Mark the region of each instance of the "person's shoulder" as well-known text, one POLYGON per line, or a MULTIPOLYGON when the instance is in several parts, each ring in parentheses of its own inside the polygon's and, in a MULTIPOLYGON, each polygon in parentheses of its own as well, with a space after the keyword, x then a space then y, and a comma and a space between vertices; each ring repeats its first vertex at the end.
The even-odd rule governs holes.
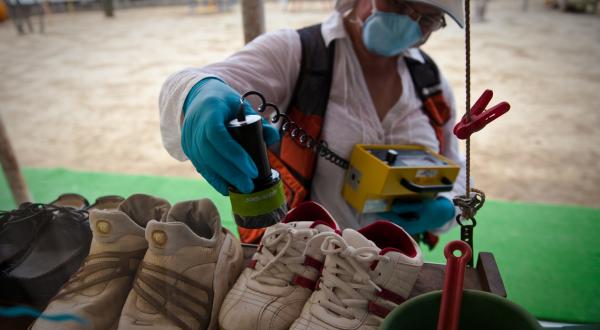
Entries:
POLYGON ((264 54, 273 54, 276 56, 282 56, 286 53, 290 53, 299 52, 301 48, 299 35, 296 30, 290 29, 282 29, 270 32, 261 35, 256 38, 245 47, 246 50, 260 52, 264 54))
POLYGON ((296 43, 298 40, 298 33, 296 30, 289 28, 284 28, 286 29, 281 29, 266 33, 261 35, 252 41, 252 43, 265 44, 282 45, 296 43))

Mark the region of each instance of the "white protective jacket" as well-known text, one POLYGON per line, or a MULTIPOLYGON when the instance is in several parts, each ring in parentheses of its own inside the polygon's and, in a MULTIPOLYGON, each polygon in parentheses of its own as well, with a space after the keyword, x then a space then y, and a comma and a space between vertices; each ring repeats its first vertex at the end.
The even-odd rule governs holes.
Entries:
MULTIPOLYGON (((397 69, 404 88, 402 96, 381 121, 378 117, 350 39, 345 31, 340 12, 334 12, 322 25, 322 35, 327 45, 336 39, 336 45, 332 85, 321 138, 326 141, 331 149, 344 158, 349 158, 354 144, 412 144, 423 145, 439 153, 438 141, 428 118, 421 109, 422 103, 417 95, 409 72, 401 55, 398 61, 397 69)), ((207 77, 219 77, 240 93, 252 90, 261 92, 268 102, 274 103, 281 109, 286 109, 290 102, 300 68, 301 46, 299 35, 295 30, 285 29, 260 36, 224 61, 203 67, 186 69, 170 76, 163 85, 159 100, 161 133, 164 146, 173 157, 181 161, 187 159, 181 147, 181 126, 182 106, 189 91, 199 81, 207 77)), ((311 198, 325 206, 342 227, 360 228, 376 220, 376 214, 357 214, 341 196, 344 174, 343 169, 319 157, 312 185, 311 198)), ((464 172, 464 161, 459 152, 457 139, 452 132, 456 116, 454 97, 446 79, 442 76, 443 95, 451 107, 452 117, 443 128, 447 146, 442 154, 462 166, 452 192, 440 194, 450 199, 465 192, 464 172)), ((409 49, 403 55, 424 61, 417 49, 409 49)), ((439 230, 444 231, 451 227, 455 221, 449 221, 447 225, 439 230)))

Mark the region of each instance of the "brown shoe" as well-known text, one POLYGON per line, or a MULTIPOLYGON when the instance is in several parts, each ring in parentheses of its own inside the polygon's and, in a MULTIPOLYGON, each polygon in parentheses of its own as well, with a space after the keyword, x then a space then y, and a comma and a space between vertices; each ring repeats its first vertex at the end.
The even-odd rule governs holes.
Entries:
POLYGON ((116 328, 120 313, 126 298, 139 263, 146 251, 147 245, 144 235, 146 224, 152 219, 163 220, 171 206, 165 200, 146 195, 137 194, 130 197, 123 202, 117 210, 92 210, 90 216, 90 220, 93 236, 89 254, 78 271, 74 274, 53 299, 44 312, 49 314, 68 313, 74 314, 88 321, 88 328, 74 322, 64 323, 54 323, 42 320, 37 320, 31 329, 112 329, 116 328))
POLYGON ((120 204, 125 200, 123 197, 116 195, 109 195, 105 196, 102 196, 97 198, 95 202, 93 204, 86 208, 88 211, 95 210, 113 209, 117 209, 120 204))
POLYGON ((50 204, 61 207, 71 207, 77 209, 84 209, 88 207, 89 203, 87 199, 80 195, 75 193, 68 193, 60 195, 56 200, 50 202, 50 204))
POLYGON ((217 209, 209 199, 202 200, 177 203, 170 211, 165 222, 151 221, 146 228, 146 239, 148 243, 148 249, 139 269, 121 315, 118 328, 130 330, 139 329, 217 329, 219 309, 226 294, 242 270, 243 256, 241 245, 231 232, 222 227, 217 209))

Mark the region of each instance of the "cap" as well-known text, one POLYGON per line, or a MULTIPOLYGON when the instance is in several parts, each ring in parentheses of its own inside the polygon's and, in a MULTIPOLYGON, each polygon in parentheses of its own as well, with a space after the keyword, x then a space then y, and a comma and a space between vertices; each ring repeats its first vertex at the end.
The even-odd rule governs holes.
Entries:
POLYGON ((408 1, 427 4, 438 8, 443 11, 454 19, 457 24, 462 28, 464 28, 464 22, 465 18, 464 15, 464 0, 410 0, 408 1))
MULTIPOLYGON (((460 27, 464 27, 464 0, 408 0, 406 1, 422 3, 433 6, 441 10, 453 18, 460 27)), ((352 9, 356 1, 357 0, 336 0, 336 4, 335 7, 338 12, 344 13, 349 10, 352 9)))

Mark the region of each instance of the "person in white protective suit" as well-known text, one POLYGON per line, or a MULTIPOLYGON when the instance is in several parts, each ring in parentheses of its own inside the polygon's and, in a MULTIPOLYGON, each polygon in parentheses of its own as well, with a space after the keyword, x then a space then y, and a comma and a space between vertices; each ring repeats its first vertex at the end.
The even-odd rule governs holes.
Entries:
MULTIPOLYGON (((321 157, 315 157, 315 164, 303 183, 308 192, 307 197, 327 208, 343 228, 360 228, 382 217, 398 224, 411 234, 444 231, 451 227, 457 211, 451 200, 456 195, 464 194, 464 161, 459 153, 458 142, 452 131, 456 116, 453 94, 447 81, 440 72, 436 104, 446 106, 444 122, 433 126, 431 116, 424 109, 424 99, 415 88, 415 79, 406 64, 410 61, 424 63, 427 57, 418 47, 426 42, 431 34, 445 26, 445 15, 449 15, 460 27, 464 25, 463 0, 341 0, 336 3, 336 9, 320 26, 318 35, 326 48, 334 50, 325 113, 314 115, 300 108, 299 125, 314 125, 318 127, 301 127, 308 132, 316 132, 336 154, 348 159, 355 144, 412 144, 425 146, 462 165, 452 191, 439 194, 436 198, 417 203, 396 204, 391 212, 371 214, 357 214, 341 195, 345 170, 321 157), (414 217, 409 220, 402 217, 408 212, 414 217)), ((189 159, 201 175, 216 189, 224 195, 228 195, 228 187, 233 186, 243 193, 253 191, 252 178, 257 176, 256 167, 244 150, 230 137, 224 124, 234 118, 239 106, 240 95, 251 90, 262 92, 267 101, 290 111, 299 97, 305 98, 311 94, 297 95, 304 46, 300 31, 285 29, 259 36, 241 50, 223 61, 200 68, 185 69, 170 76, 163 85, 160 96, 161 133, 165 148, 175 158, 181 161, 189 159)), ((265 121, 264 137, 268 145, 281 141, 278 130, 265 121)), ((242 240, 251 241, 242 234, 242 240)), ((314 91, 315 96, 323 91, 314 91)))

